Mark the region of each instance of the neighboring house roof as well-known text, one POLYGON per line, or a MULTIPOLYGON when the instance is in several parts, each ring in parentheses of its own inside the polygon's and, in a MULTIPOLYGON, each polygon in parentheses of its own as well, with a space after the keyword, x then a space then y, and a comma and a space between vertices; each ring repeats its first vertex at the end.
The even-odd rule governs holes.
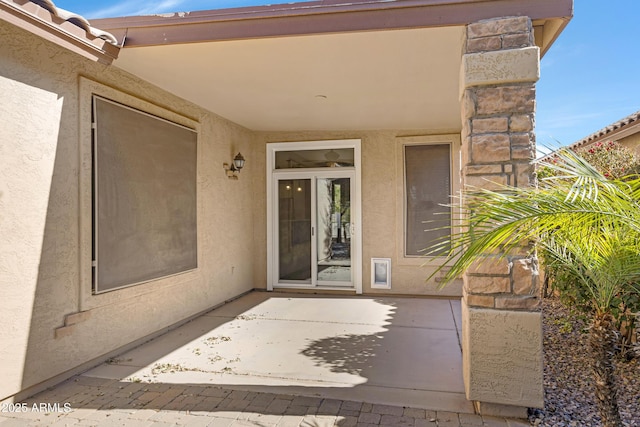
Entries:
POLYGON ((89 22, 81 16, 57 7, 51 0, 0 0, 0 19, 27 30, 44 38, 95 61, 108 64, 118 57, 119 49, 116 38, 111 34, 91 26, 89 22))
MULTIPOLYGON (((601 129, 565 147, 575 151, 578 149, 583 148, 602 141, 617 141, 633 134, 640 132, 640 110, 627 116, 601 129)), ((538 161, 547 161, 557 156, 557 150, 553 151, 539 158, 538 161)))
POLYGON ((640 132, 640 111, 636 111, 628 116, 599 130, 584 138, 571 144, 570 148, 575 149, 590 145, 605 140, 618 140, 635 133, 640 132))

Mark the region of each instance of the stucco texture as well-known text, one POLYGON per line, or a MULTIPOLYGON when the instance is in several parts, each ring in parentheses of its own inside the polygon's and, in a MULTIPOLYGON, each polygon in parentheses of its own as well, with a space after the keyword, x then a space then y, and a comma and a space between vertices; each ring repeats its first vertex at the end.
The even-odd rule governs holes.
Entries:
POLYGON ((638 155, 640 155, 640 133, 635 133, 628 136, 617 140, 618 143, 628 148, 634 152, 638 155))
POLYGON ((0 254, 0 290, 4 298, 0 317, 0 400, 59 375, 251 289, 265 280, 253 276, 256 245, 254 239, 253 165, 258 163, 250 150, 253 134, 247 130, 115 68, 94 63, 5 22, 0 22, 0 94, 0 254), (81 89, 82 81, 94 82, 94 86, 158 108, 196 124, 198 131, 198 270, 98 296, 91 296, 90 267, 90 238, 91 210, 87 208, 86 195, 91 193, 90 166, 87 162, 90 140, 81 120, 91 116, 86 109, 88 92, 81 89), (228 180, 222 165, 239 151, 248 159, 241 180, 228 180), (80 312, 81 316, 66 316, 80 312))
POLYGON ((466 304, 462 304, 463 337, 462 341, 463 355, 463 371, 467 399, 477 401, 524 407, 543 407, 543 383, 542 323, 541 312, 497 310, 470 307, 466 304))

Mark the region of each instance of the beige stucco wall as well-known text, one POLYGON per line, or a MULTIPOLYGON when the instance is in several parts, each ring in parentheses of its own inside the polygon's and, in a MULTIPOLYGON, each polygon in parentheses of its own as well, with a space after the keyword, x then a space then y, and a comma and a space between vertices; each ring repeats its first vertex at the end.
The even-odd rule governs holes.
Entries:
POLYGON ((627 147, 638 155, 640 155, 640 133, 635 133, 623 138, 618 139, 617 142, 623 146, 627 147))
MULTIPOLYGON (((431 135, 444 135, 459 134, 460 130, 443 129, 439 130, 335 132, 264 132, 258 134, 258 143, 254 155, 258 158, 266 158, 266 147, 268 142, 290 142, 328 140, 361 139, 362 177, 362 286, 364 294, 388 294, 461 296, 461 283, 455 283, 441 290, 437 290, 437 283, 433 280, 426 282, 434 267, 424 267, 424 259, 410 259, 402 257, 403 239, 403 217, 404 213, 402 203, 403 173, 401 143, 418 143, 423 139, 428 143, 431 135), (374 258, 391 258, 392 284, 391 289, 371 289, 370 261, 374 258)), ((262 161, 262 178, 255 181, 254 189, 255 199, 255 227, 257 251, 263 251, 260 260, 265 260, 267 247, 266 190, 266 168, 262 161)), ((266 263, 255 263, 254 277, 266 277, 266 263)), ((454 178, 459 176, 459 171, 454 168, 454 178)))
POLYGON ((254 241, 255 182, 264 179, 256 165, 265 160, 251 151, 253 134, 245 129, 173 96, 117 69, 93 63, 7 23, 0 22, 0 178, 0 291, 3 297, 0 313, 0 400, 94 359, 209 308, 264 282, 263 274, 255 278, 254 260, 264 265, 261 240, 254 241), (196 271, 97 296, 90 294, 90 236, 91 219, 85 195, 90 194, 89 165, 86 158, 90 141, 86 128, 88 92, 80 90, 81 80, 142 105, 149 105, 187 122, 195 122, 199 130, 198 165, 198 233, 199 267, 196 271), (240 180, 228 180, 222 167, 239 150, 248 158, 240 180))

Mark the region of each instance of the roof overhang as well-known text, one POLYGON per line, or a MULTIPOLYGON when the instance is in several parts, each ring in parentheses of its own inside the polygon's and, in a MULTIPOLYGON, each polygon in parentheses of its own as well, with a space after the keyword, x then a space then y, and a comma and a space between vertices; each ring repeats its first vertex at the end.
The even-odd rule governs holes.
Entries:
MULTIPOLYGON (((78 26, 78 21, 88 22, 81 17, 73 14, 68 14, 72 19, 67 19, 56 14, 58 10, 54 7, 52 12, 29 0, 0 0, 0 19, 31 32, 45 39, 55 43, 88 59, 109 65, 118 55, 120 48, 100 37, 92 34, 85 28, 78 26)), ((96 30, 102 34, 107 33, 96 30)), ((89 30, 95 30, 91 26, 89 30)))
POLYGON ((125 46, 115 65, 222 116, 253 130, 460 129, 458 80, 465 25, 479 20, 505 16, 529 16, 533 19, 536 40, 544 54, 574 13, 572 0, 354 0, 348 1, 326 0, 281 5, 102 19, 93 22, 111 33, 125 46))
POLYGON ((574 150, 580 148, 587 147, 593 144, 604 141, 617 141, 640 132, 640 111, 636 111, 630 115, 616 122, 611 124, 580 140, 573 143, 569 147, 574 150))

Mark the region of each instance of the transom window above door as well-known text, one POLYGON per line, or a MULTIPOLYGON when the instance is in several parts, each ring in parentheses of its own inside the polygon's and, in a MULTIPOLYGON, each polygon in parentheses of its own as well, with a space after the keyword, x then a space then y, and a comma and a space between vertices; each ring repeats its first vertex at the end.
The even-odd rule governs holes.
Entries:
POLYGON ((331 148, 327 149, 298 150, 294 151, 275 151, 275 169, 321 168, 328 167, 354 167, 355 163, 354 148, 331 148))

